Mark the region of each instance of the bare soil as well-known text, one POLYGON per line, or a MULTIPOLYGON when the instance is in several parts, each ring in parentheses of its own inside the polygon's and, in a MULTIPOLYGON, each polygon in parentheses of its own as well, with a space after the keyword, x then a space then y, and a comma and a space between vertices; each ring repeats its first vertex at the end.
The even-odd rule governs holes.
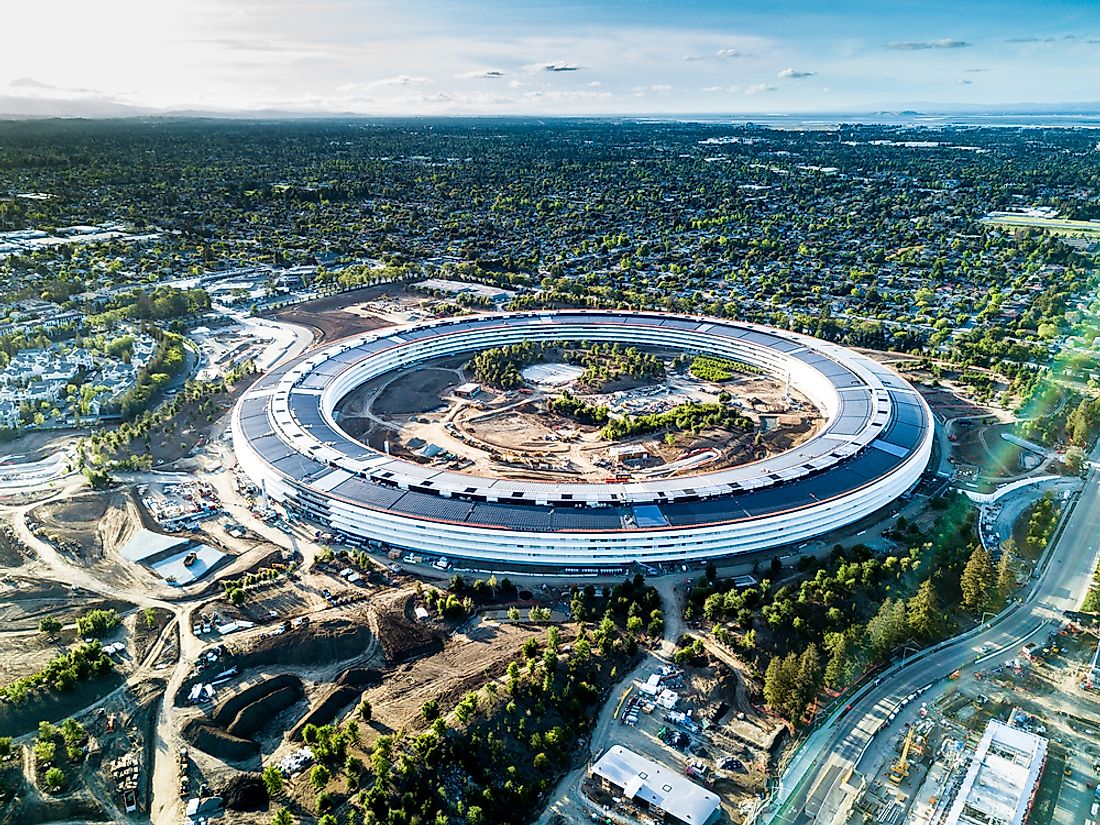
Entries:
POLYGON ((400 591, 381 598, 372 606, 371 615, 385 659, 390 664, 405 662, 443 649, 445 632, 442 626, 433 623, 417 621, 413 616, 414 596, 408 591, 400 591))
POLYGON ((389 383, 375 398, 372 407, 374 414, 384 417, 426 413, 443 405, 442 396, 448 391, 462 383, 463 379, 459 373, 453 370, 436 367, 423 367, 402 375, 389 383))
POLYGON ((490 679, 501 676, 508 664, 518 653, 524 641, 533 636, 545 636, 545 629, 515 624, 496 624, 478 621, 467 633, 456 635, 448 640, 439 653, 396 668, 386 673, 381 685, 365 691, 364 696, 371 704, 373 711, 372 729, 379 733, 400 729, 409 730, 425 725, 420 709, 428 700, 435 699, 443 711, 447 712, 468 692, 479 688, 490 679))
POLYGON ((388 325, 385 320, 365 314, 347 311, 347 307, 357 305, 384 295, 403 292, 402 285, 386 285, 359 289, 298 304, 279 311, 270 316, 278 320, 303 326, 314 331, 317 344, 380 328, 388 325))

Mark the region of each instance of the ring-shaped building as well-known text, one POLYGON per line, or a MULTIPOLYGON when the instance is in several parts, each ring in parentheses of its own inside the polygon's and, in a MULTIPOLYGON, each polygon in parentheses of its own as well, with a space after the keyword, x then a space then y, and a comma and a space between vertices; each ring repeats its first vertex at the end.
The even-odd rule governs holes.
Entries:
POLYGON ((699 561, 797 543, 850 524, 881 509, 916 486, 930 458, 934 434, 930 410, 919 394, 892 370, 844 347, 793 332, 746 323, 701 317, 642 312, 564 310, 469 316, 374 331, 330 343, 269 372, 245 393, 232 414, 233 445, 241 468, 272 499, 324 530, 347 538, 498 567, 538 566, 580 571, 642 563, 699 561), (523 342, 604 342, 728 358, 754 366, 801 392, 821 411, 825 423, 810 439, 783 453, 740 466, 686 476, 608 483, 560 483, 485 477, 419 464, 375 450, 343 432, 333 416, 338 402, 366 382, 393 371, 412 370, 425 361, 523 342))

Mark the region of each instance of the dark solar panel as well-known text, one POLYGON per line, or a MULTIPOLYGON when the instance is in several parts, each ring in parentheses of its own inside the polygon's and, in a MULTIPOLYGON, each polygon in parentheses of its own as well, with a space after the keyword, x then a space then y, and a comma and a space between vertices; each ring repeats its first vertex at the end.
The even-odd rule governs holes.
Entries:
POLYGON ((555 530, 611 530, 621 528, 620 510, 616 508, 588 508, 560 507, 554 509, 551 516, 551 528, 555 530))
POLYGON ((426 517, 459 522, 464 521, 473 506, 470 502, 424 493, 408 491, 392 506, 395 511, 426 517))

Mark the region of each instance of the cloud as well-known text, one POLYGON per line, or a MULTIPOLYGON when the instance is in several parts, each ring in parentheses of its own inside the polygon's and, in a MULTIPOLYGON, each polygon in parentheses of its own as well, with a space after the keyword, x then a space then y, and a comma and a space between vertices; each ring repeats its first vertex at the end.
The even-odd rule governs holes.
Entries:
POLYGON ((485 70, 472 70, 456 75, 456 77, 466 79, 499 79, 505 77, 505 72, 494 69, 487 69, 485 70))
POLYGON ((958 79, 956 82, 960 85, 972 85, 973 83, 974 82, 968 79, 958 79))
POLYGON ((799 71, 790 67, 780 71, 776 76, 780 79, 801 79, 816 76, 817 73, 813 71, 799 71))
POLYGON ((390 86, 422 86, 431 84, 433 82, 431 78, 420 76, 398 75, 393 77, 376 80, 367 85, 371 87, 390 86))
POLYGON ((966 41, 948 38, 928 41, 906 41, 894 42, 887 44, 887 48, 904 51, 910 51, 940 49, 957 49, 970 47, 972 44, 966 41))
POLYGON ((987 72, 990 70, 987 68, 969 68, 964 70, 965 73, 980 73, 987 72))
POLYGON ((740 58, 750 56, 740 50, 731 48, 727 48, 718 50, 712 54, 689 54, 682 57, 682 61, 691 62, 740 58))
POLYGON ((715 93, 726 92, 735 94, 741 92, 741 87, 734 85, 726 87, 718 85, 714 85, 701 88, 701 92, 710 94, 715 93))
POLYGON ((20 77, 10 82, 9 86, 13 88, 55 89, 59 88, 53 85, 43 82, 31 77, 20 77))
POLYGON ((772 92, 777 91, 778 87, 771 84, 760 83, 749 86, 745 90, 745 94, 749 95, 753 95, 761 93, 772 92))

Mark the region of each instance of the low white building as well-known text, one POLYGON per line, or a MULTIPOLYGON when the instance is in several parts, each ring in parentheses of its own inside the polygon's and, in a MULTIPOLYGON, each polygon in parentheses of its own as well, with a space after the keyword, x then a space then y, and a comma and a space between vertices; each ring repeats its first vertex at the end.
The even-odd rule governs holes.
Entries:
POLYGON ((655 763, 621 746, 612 746, 589 770, 590 777, 611 792, 656 815, 665 822, 681 825, 706 825, 717 819, 720 803, 718 796, 684 777, 670 768, 655 763))
POLYGON ((997 720, 991 720, 986 728, 944 823, 948 825, 1021 825, 1027 820, 1046 760, 1048 741, 1045 737, 1016 728, 997 720))

